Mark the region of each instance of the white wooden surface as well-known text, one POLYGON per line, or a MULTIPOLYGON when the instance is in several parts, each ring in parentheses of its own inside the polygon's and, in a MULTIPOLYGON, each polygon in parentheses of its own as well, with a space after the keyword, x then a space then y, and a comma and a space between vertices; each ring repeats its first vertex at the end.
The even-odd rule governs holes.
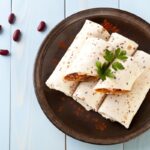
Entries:
MULTIPOLYGON (((0 149, 4 150, 8 150, 9 148, 9 123, 10 117, 9 119, 10 101, 10 57, 4 57, 0 56, 0 149)), ((0 13, 0 23, 3 27, 3 31, 4 32, 0 33, 0 48, 6 49, 10 49, 10 26, 7 21, 7 17, 11 9, 10 0, 7 0, 7 2, 5 1, 0 1, 0 10, 3 10, 3 13, 0 13)))
POLYGON ((12 27, 12 33, 18 27, 22 32, 22 36, 21 41, 17 43, 12 41, 12 45, 11 50, 12 48, 11 65, 11 142, 11 150, 37 150, 60 149, 64 150, 65 145, 64 138, 64 134, 62 133, 50 123, 43 113, 37 101, 34 92, 32 75, 33 77, 33 66, 38 49, 42 41, 52 27, 58 22, 64 18, 64 4, 63 0, 59 0, 59 7, 58 5, 58 1, 54 1, 44 0, 40 1, 34 0, 12 0, 12 11, 16 14, 17 18, 16 23, 12 27), (47 32, 42 33, 37 32, 37 26, 42 19, 48 24, 47 32))
POLYGON ((140 16, 150 22, 150 1, 148 0, 137 1, 125 0, 44 0, 40 1, 34 0, 0 0, 0 24, 2 24, 4 28, 4 32, 0 34, 0 48, 10 49, 11 53, 11 56, 5 57, 0 56, 0 131, 0 150, 142 150, 149 150, 150 146, 149 142, 150 136, 150 131, 148 131, 142 135, 126 143, 122 144, 106 146, 100 146, 83 143, 66 136, 52 125, 44 115, 36 99, 33 88, 33 81, 32 77, 34 60, 39 47, 42 41, 52 27, 65 17, 84 9, 96 7, 107 7, 120 8, 134 13, 140 16), (13 32, 17 28, 21 29, 22 35, 21 41, 17 43, 13 42, 10 38, 13 32), (48 27, 45 33, 40 33, 36 31, 36 27, 41 20, 47 21, 48 27), (7 21, 8 16, 11 10, 17 15, 17 20, 14 25, 10 26, 7 21))

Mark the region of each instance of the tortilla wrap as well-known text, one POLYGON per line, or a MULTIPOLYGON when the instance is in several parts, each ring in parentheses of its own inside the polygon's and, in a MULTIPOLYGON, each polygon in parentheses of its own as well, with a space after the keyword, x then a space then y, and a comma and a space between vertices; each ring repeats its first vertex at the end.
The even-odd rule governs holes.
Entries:
POLYGON ((136 57, 142 57, 143 61, 139 65, 141 69, 144 69, 144 72, 139 76, 135 82, 131 91, 121 95, 110 95, 106 96, 106 97, 98 111, 101 115, 107 119, 108 119, 119 122, 121 124, 127 128, 129 128, 130 125, 132 120, 140 107, 146 96, 146 95, 150 88, 150 55, 142 51, 137 51, 135 54, 136 57))
MULTIPOLYGON (((76 90, 73 95, 74 100, 84 103, 90 107, 91 107, 91 110, 98 111, 98 110, 100 106, 103 101, 103 100, 106 95, 103 93, 99 93, 95 92, 94 88, 98 82, 99 81, 92 81, 88 82, 81 82, 78 86, 76 90)), ((110 47, 107 49, 111 49, 121 48, 125 50, 129 56, 135 53, 136 50, 138 46, 138 44, 131 40, 119 34, 115 33, 113 33, 108 41, 109 45, 113 45, 113 47, 114 48, 110 47), (130 48, 130 46, 133 48, 126 49, 129 45, 130 48)))
MULTIPOLYGON (((146 67, 147 66, 148 66, 150 62, 150 58, 148 54, 142 51, 137 51, 134 56, 130 57, 128 57, 127 61, 126 61, 122 63, 125 69, 124 70, 120 70, 114 71, 115 78, 114 79, 110 78, 106 78, 106 80, 105 81, 99 80, 99 81, 95 87, 94 89, 98 92, 104 93, 107 94, 121 94, 126 92, 131 91, 133 85, 137 78, 142 74, 146 67)), ((112 68, 111 65, 110 68, 112 68)))
POLYGON ((97 93, 94 89, 94 87, 97 83, 97 81, 93 81, 89 82, 84 82, 80 83, 75 92, 73 95, 73 99, 77 101, 77 102, 81 102, 89 106, 91 108, 88 110, 92 110, 97 111, 101 103, 105 96, 105 94, 97 93))
POLYGON ((142 72, 138 66, 138 65, 134 57, 128 57, 127 61, 123 62, 121 62, 123 65, 124 66, 124 70, 118 70, 116 71, 112 69, 112 66, 110 66, 111 70, 113 70, 113 74, 115 75, 115 78, 111 78, 107 77, 106 80, 102 81, 103 80, 99 80, 97 84, 94 88, 97 92, 99 92, 107 94, 121 94, 130 91, 132 88, 132 86, 137 78, 139 77, 142 72))
POLYGON ((88 38, 93 37, 101 38, 105 40, 107 40, 109 37, 110 36, 108 32, 100 25, 96 23, 89 20, 86 20, 82 28, 75 38, 74 40, 68 49, 65 54, 62 58, 49 78, 46 82, 46 84, 50 89, 54 89, 60 91, 69 96, 73 96, 72 95, 76 88, 78 84, 78 82, 76 81, 66 81, 64 80, 64 76, 66 72, 70 67, 73 62, 76 58, 80 52, 81 49, 84 43, 88 38))
POLYGON ((77 58, 72 64, 72 66, 68 70, 66 74, 65 79, 71 81, 86 81, 95 80, 99 78, 98 73, 97 75, 96 61, 100 61, 99 60, 103 63, 105 62, 105 60, 103 56, 104 54, 104 52, 107 47, 107 42, 101 39, 95 38, 92 37, 92 38, 87 39, 81 49, 81 51, 77 58))
POLYGON ((138 44, 132 40, 131 40, 124 36, 120 34, 116 33, 112 33, 108 41, 108 43, 114 47, 114 49, 120 48, 121 49, 125 50, 129 56, 133 55, 138 47, 138 44))

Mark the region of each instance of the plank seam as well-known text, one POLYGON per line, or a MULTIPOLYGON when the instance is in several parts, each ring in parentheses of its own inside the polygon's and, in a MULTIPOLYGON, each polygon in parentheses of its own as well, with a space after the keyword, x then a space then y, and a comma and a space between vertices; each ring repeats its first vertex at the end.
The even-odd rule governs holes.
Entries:
POLYGON ((67 138, 65 133, 65 150, 67 150, 67 138))
POLYGON ((64 18, 66 18, 66 0, 64 0, 64 18))
POLYGON ((118 7, 120 10, 120 0, 118 0, 118 7))
MULTIPOLYGON (((10 102, 9 107, 9 150, 11 150, 11 105, 12 107, 11 102, 11 55, 10 58, 10 100, 9 104, 10 102)), ((10 24, 10 53, 11 51, 12 44, 11 41, 11 34, 12 32, 11 31, 12 29, 10 24)), ((12 0, 10 0, 10 12, 12 12, 12 0)))

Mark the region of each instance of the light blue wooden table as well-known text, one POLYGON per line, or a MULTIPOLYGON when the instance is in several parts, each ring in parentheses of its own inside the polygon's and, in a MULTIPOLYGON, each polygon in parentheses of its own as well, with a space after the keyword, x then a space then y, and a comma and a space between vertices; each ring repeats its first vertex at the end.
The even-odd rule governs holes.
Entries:
POLYGON ((0 34, 0 48, 9 49, 11 52, 11 56, 5 57, 0 56, 0 150, 150 150, 150 130, 135 139, 123 144, 104 146, 100 146, 83 143, 69 137, 64 134, 52 125, 43 113, 36 99, 33 87, 33 81, 32 77, 34 60, 41 43, 51 29, 53 27, 60 21, 66 17, 78 11, 89 8, 98 7, 110 7, 122 9, 129 11, 138 15, 150 22, 150 0, 0 0, 0 22, 3 26, 3 33, 0 34), (20 42, 16 43, 12 41, 12 34, 17 27, 22 30, 22 38, 20 42), (43 34, 36 31, 36 27, 41 20, 45 20, 47 22, 48 28, 43 34), (15 24, 10 26, 7 19, 11 11, 15 13, 17 17, 15 24))

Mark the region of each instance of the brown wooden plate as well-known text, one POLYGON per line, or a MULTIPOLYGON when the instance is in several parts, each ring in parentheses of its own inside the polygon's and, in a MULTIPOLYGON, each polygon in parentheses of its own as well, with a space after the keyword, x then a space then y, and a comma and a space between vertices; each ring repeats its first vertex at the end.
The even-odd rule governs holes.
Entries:
POLYGON ((146 98, 140 109, 136 115, 129 129, 125 129, 124 127, 119 124, 105 119, 98 114, 92 111, 88 112, 77 103, 70 98, 66 96, 62 93, 54 90, 50 90, 45 84, 45 82, 53 71, 59 61, 74 38, 77 33, 81 28, 85 20, 89 19, 98 23, 102 23, 105 18, 114 25, 118 27, 120 33, 135 41, 140 45, 139 49, 141 49, 149 53, 150 53, 150 25, 146 22, 138 17, 130 13, 121 10, 106 8, 97 8, 95 9, 91 9, 79 12, 67 18, 61 22, 51 31, 42 44, 38 53, 35 64, 34 77, 34 81, 35 91, 40 105, 46 115, 51 122, 62 131, 67 134, 79 140, 95 144, 112 144, 124 142, 138 135, 147 130, 150 126, 150 92, 148 93, 146 98))

